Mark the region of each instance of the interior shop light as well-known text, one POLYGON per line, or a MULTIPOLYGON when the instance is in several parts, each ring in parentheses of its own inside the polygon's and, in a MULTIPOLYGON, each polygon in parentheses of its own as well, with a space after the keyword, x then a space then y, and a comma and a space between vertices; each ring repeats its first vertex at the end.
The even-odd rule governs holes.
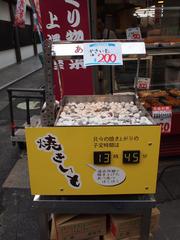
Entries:
POLYGON ((133 15, 135 16, 139 16, 140 18, 147 17, 154 17, 155 15, 155 5, 152 6, 148 8, 145 8, 137 9, 133 15))

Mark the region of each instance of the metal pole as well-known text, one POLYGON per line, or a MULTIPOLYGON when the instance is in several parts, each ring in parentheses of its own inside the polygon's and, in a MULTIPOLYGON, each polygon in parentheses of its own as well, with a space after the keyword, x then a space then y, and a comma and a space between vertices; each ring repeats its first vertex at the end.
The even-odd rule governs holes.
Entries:
MULTIPOLYGON (((96 39, 97 31, 97 0, 90 0, 89 2, 88 0, 89 16, 89 25, 91 32, 91 39, 96 39)), ((100 86, 99 88, 100 82, 98 82, 98 68, 99 67, 95 66, 92 71, 93 73, 93 90, 94 94, 98 94, 101 93, 100 86)))
POLYGON ((26 98, 26 109, 27 117, 26 115, 27 119, 27 124, 30 125, 30 111, 29 104, 29 100, 30 99, 26 98))
POLYGON ((110 66, 110 93, 113 95, 114 90, 113 85, 114 87, 113 80, 113 66, 110 66))
MULTIPOLYGON (((20 45, 19 36, 18 28, 13 26, 14 35, 13 33, 13 35, 15 46, 16 59, 17 63, 21 63, 22 60, 21 55, 20 45)), ((10 14, 11 20, 12 26, 14 22, 14 12, 12 4, 12 2, 8 2, 10 14)))
POLYGON ((45 60, 44 64, 45 80, 45 85, 46 103, 46 126, 54 126, 54 122, 55 118, 54 113, 55 115, 55 107, 54 105, 55 101, 54 90, 53 73, 53 69, 52 50, 52 43, 50 40, 46 40, 44 43, 44 54, 45 60))
POLYGON ((33 1, 31 0, 29 0, 33 13, 33 17, 36 24, 37 30, 39 37, 42 47, 43 47, 43 39, 40 29, 38 20, 35 6, 33 1))
POLYGON ((44 212, 41 210, 38 212, 39 216, 39 222, 40 236, 40 240, 49 240, 49 229, 48 218, 48 214, 44 212))
POLYGON ((38 53, 37 48, 36 33, 35 31, 34 33, 34 24, 33 17, 33 13, 34 12, 30 11, 30 17, 32 30, 33 36, 33 44, 34 54, 36 57, 38 53))
POLYGON ((145 208, 144 210, 144 214, 142 215, 141 222, 141 240, 147 240, 149 239, 149 235, 150 231, 148 230, 150 230, 151 216, 152 209, 150 208, 145 208))
POLYGON ((12 136, 15 136, 15 128, 14 117, 13 108, 12 95, 12 91, 11 90, 7 90, 8 92, 9 102, 10 114, 11 128, 11 132, 12 136))
POLYGON ((140 58, 138 55, 137 62, 137 69, 135 78, 134 83, 135 94, 137 94, 137 84, 139 76, 140 66, 140 58))

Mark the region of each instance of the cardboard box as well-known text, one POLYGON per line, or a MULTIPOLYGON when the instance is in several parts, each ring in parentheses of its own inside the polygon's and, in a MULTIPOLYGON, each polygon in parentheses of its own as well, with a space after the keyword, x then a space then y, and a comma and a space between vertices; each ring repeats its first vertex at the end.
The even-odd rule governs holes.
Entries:
MULTIPOLYGON (((116 240, 116 238, 111 234, 113 233, 108 233, 104 236, 103 240, 116 240)), ((140 236, 131 236, 133 237, 124 238, 121 240, 141 240, 140 236)), ((149 240, 154 239, 152 237, 152 233, 151 235, 150 233, 149 240)))
MULTIPOLYGON (((140 238, 140 233, 141 217, 136 215, 112 215, 110 219, 110 230, 116 240, 139 240, 140 238)), ((160 213, 158 209, 156 208, 155 207, 152 211, 151 221, 150 232, 152 233, 156 231, 158 227, 159 223, 159 219, 160 213)))
POLYGON ((66 215, 66 216, 59 215, 54 217, 54 227, 52 226, 51 236, 51 240, 77 240, 92 239, 98 236, 101 236, 106 234, 106 216, 104 215, 86 215, 70 216, 66 215))
POLYGON ((103 240, 115 240, 115 237, 111 234, 113 233, 109 232, 105 235, 104 236, 103 240))
POLYGON ((88 240, 100 240, 100 237, 98 236, 96 237, 95 237, 87 239, 88 240))
MULTIPOLYGON (((55 216, 53 213, 51 216, 52 221, 51 225, 50 240, 58 240, 57 235, 56 225, 55 221, 56 223, 56 218, 58 218, 58 216, 55 216)), ((61 219, 62 218, 64 222, 69 220, 76 216, 77 215, 61 215, 61 219)))
POLYGON ((51 230, 50 233, 50 240, 57 240, 57 236, 55 227, 55 223, 54 216, 52 216, 51 230))

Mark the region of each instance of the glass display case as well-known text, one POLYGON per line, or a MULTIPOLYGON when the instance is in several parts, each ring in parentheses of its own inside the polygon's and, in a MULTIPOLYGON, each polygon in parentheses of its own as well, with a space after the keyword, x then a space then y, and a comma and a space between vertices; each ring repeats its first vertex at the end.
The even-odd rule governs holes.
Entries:
POLYGON ((164 107, 170 107, 172 110, 172 115, 170 120, 171 128, 170 130, 162 134, 161 143, 161 153, 160 151, 161 156, 169 156, 180 155, 180 123, 179 125, 180 119, 180 50, 178 49, 163 49, 163 51, 157 51, 147 50, 148 54, 153 57, 152 66, 152 77, 151 82, 150 89, 145 91, 139 91, 139 96, 142 103, 146 109, 152 113, 154 107, 162 107, 159 109, 164 109, 164 107))
MULTIPOLYGON (((159 51, 156 49, 147 49, 147 56, 140 60, 139 79, 149 80, 148 84, 142 85, 137 84, 137 92, 139 99, 142 104, 151 114, 153 117, 153 110, 155 109, 165 115, 158 116, 162 120, 159 122, 168 122, 170 128, 165 130, 164 132, 162 128, 161 147, 160 156, 171 156, 180 155, 180 87, 180 53, 179 49, 164 49, 159 51), (166 109, 171 109, 171 113, 168 121, 162 118, 167 118, 166 109)), ((116 67, 114 71, 114 93, 124 91, 134 90, 134 84, 136 75, 137 67, 137 59, 126 58, 124 62, 124 65, 120 67, 116 67)))
MULTIPOLYGON (((98 17, 104 20, 104 27, 115 33, 117 38, 122 39, 126 39, 130 36, 136 39, 141 38, 145 41, 146 45, 147 56, 141 59, 140 63, 139 76, 141 80, 146 78, 146 84, 139 87, 144 89, 138 89, 138 95, 141 102, 148 111, 153 115, 153 109, 170 109, 172 110, 170 122, 171 125, 170 130, 162 132, 161 145, 161 156, 167 156, 180 155, 180 69, 180 0, 149 0, 145 1, 141 0, 115 0, 111 1, 107 0, 102 0, 97 2, 97 12, 98 17), (136 34, 132 31, 136 30, 136 34), (137 28, 139 32, 137 35, 137 28)), ((123 66, 118 66, 112 69, 113 88, 113 92, 117 93, 123 91, 134 90, 134 83, 137 76, 137 59, 133 58, 133 56, 128 56, 124 60, 123 66)), ((112 91, 105 89, 106 93, 112 92, 112 91)), ((108 86, 110 88, 112 84, 108 86)))

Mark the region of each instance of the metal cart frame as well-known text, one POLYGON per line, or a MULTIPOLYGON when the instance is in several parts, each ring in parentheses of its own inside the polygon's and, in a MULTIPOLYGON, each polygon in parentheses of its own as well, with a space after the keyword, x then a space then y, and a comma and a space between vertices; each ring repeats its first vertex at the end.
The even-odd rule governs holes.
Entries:
MULTIPOLYGON (((73 214, 105 214, 110 213, 114 214, 125 213, 138 213, 142 215, 141 228, 141 240, 147 240, 149 237, 149 231, 152 207, 153 207, 157 204, 153 195, 132 195, 124 196, 126 195, 112 196, 89 196, 73 197, 47 196, 43 196, 35 195, 33 202, 33 207, 39 211, 40 232, 40 236, 42 240, 48 240, 49 236, 48 216, 50 213, 73 214)), ((46 109, 45 114, 46 120, 44 126, 54 126, 55 120, 55 102, 53 82, 53 61, 59 59, 74 59, 75 57, 82 58, 82 53, 78 54, 70 50, 71 45, 73 49, 78 46, 82 47, 83 42, 108 42, 108 40, 97 40, 78 42, 69 42, 53 43, 47 39, 44 44, 44 57, 45 61, 44 63, 45 77, 46 105, 46 109)), ((129 50, 125 45, 132 44, 132 45, 137 43, 137 41, 117 40, 111 40, 111 42, 121 42, 124 46, 123 51, 123 55, 128 55, 133 54, 137 55, 138 66, 141 57, 144 57, 145 53, 143 50, 144 46, 142 45, 145 43, 140 44, 140 47, 129 50)), ((136 79, 137 79, 139 71, 139 67, 137 68, 137 72, 136 79)), ((59 70, 59 79, 60 77, 60 68, 59 70)))
POLYGON ((23 144, 25 143, 25 139, 24 126, 17 126, 15 122, 15 119, 13 105, 13 100, 16 99, 24 99, 26 103, 26 124, 30 126, 32 118, 31 120, 30 108, 29 104, 30 100, 35 99, 39 100, 42 104, 40 105, 43 105, 43 103, 45 100, 45 90, 43 89, 39 89, 21 88, 9 88, 7 89, 9 101, 10 114, 11 130, 11 140, 13 145, 17 142, 19 146, 19 147, 23 144), (26 95, 27 93, 31 95, 26 95))
POLYGON ((40 238, 42 240, 49 240, 49 235, 48 216, 50 213, 71 214, 109 214, 107 213, 116 214, 139 214, 142 216, 141 221, 141 227, 140 231, 141 235, 141 240, 148 240, 149 238, 150 221, 151 217, 151 212, 152 208, 157 204, 153 195, 139 195, 117 196, 105 196, 101 197, 97 196, 93 197, 92 196, 88 197, 73 197, 65 198, 67 197, 47 196, 43 196, 35 195, 33 203, 33 207, 37 209, 39 214, 40 238))

